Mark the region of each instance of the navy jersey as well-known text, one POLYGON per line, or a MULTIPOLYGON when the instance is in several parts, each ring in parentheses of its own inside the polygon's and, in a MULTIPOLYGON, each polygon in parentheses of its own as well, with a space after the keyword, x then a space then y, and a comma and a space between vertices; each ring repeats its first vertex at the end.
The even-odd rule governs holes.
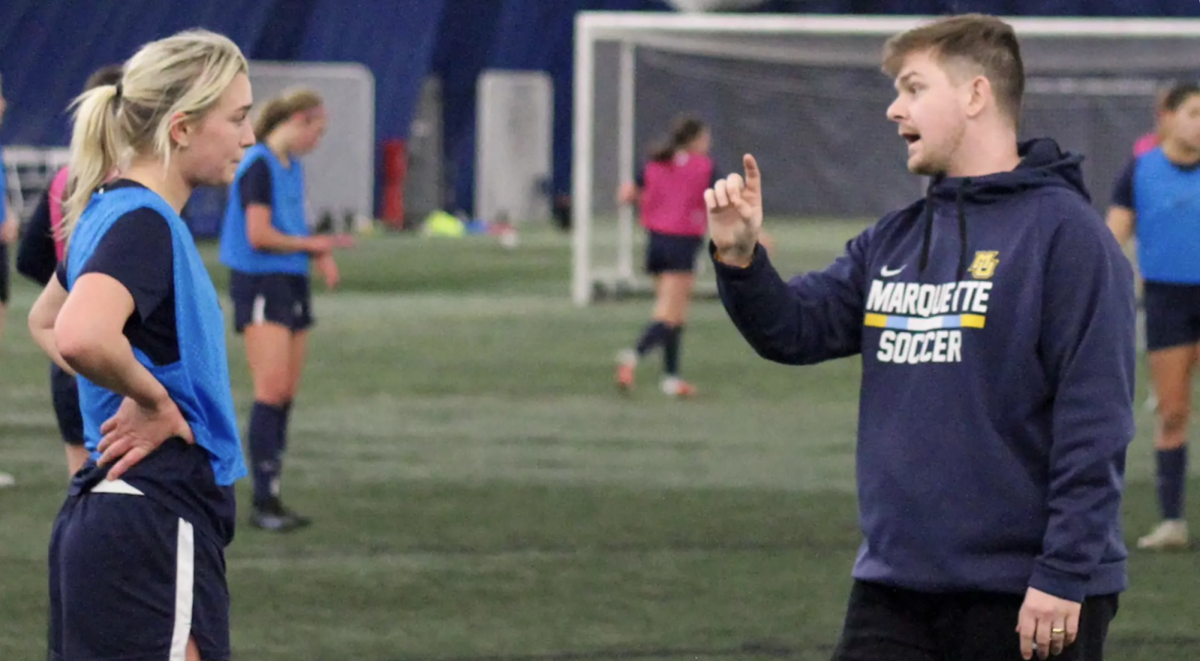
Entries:
MULTIPOLYGON (((134 298, 135 310, 123 329, 133 348, 136 359, 162 383, 189 423, 196 441, 194 449, 170 441, 130 470, 124 479, 197 525, 211 524, 214 535, 222 540, 231 537, 233 512, 231 484, 246 474, 230 386, 223 317, 217 295, 187 227, 177 213, 158 195, 132 182, 117 182, 95 194, 76 226, 65 262, 65 278, 68 291, 86 273, 101 272, 121 282, 134 298)), ((122 397, 80 376, 78 380, 86 446, 97 460, 101 424, 117 412, 122 397)))
POLYGON ((54 275, 58 262, 50 214, 49 189, 40 196, 39 201, 20 238, 16 262, 17 272, 42 285, 47 284, 54 275))
POLYGON ((1133 210, 1136 215, 1135 227, 1137 242, 1138 264, 1144 278, 1149 281, 1178 284, 1200 284, 1200 227, 1200 162, 1186 166, 1172 163, 1160 146, 1131 161, 1117 181, 1113 196, 1113 204, 1133 210))
MULTIPOLYGON (((171 232, 162 214, 152 208, 139 208, 125 214, 115 222, 85 264, 80 267, 80 275, 88 273, 102 273, 118 281, 130 292, 135 304, 135 313, 125 322, 124 333, 134 349, 142 353, 155 365, 168 365, 180 360, 175 310, 174 263, 171 232)), ((145 190, 139 183, 121 179, 105 188, 108 192, 130 188, 145 190)), ((58 267, 57 276, 61 285, 66 289, 68 281, 65 264, 58 267)))
POLYGON ((279 273, 307 275, 309 268, 309 256, 304 252, 282 253, 258 250, 251 245, 247 233, 246 210, 252 203, 270 207, 272 226, 281 233, 292 236, 309 236, 305 210, 303 165, 295 158, 285 167, 279 159, 266 145, 258 144, 248 150, 239 168, 230 192, 221 237, 220 259, 222 263, 236 271, 255 274, 279 273))

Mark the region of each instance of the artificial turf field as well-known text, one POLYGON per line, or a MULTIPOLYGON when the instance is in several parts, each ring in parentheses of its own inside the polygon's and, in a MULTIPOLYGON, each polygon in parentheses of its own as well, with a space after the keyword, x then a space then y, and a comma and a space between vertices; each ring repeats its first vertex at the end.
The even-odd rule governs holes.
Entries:
MULTIPOLYGON (((614 352, 632 342, 649 314, 650 301, 636 298, 577 309, 568 301, 569 237, 528 227, 517 250, 504 250, 488 236, 446 241, 394 235, 371 237, 341 256, 344 286, 332 294, 315 284, 317 317, 309 364, 293 416, 284 485, 285 501, 316 521, 310 529, 279 537, 253 530, 242 520, 227 561, 233 599, 234 657, 241 661, 325 661, 627 659, 764 659, 827 660, 839 632, 857 544, 853 454, 859 371, 857 358, 801 369, 769 364, 752 354, 714 299, 697 300, 684 340, 683 370, 701 391, 694 401, 669 401, 657 390, 658 360, 644 362, 638 389, 630 397, 616 394, 611 382, 614 352)), ((49 400, 46 364, 23 326, 36 289, 17 281, 0 354, 0 469, 15 474, 18 486, 0 491, 0 660, 36 660, 45 656, 45 556, 50 525, 63 497, 66 473, 49 400)), ((1181 661, 1200 658, 1200 553, 1152 555, 1133 551, 1131 585, 1112 629, 1110 660, 1181 661)), ((770 224, 777 243, 775 259, 785 274, 827 264, 861 223, 798 221, 770 224)), ((1125 520, 1129 544, 1155 522, 1151 415, 1139 405, 1146 393, 1144 370, 1138 393, 1139 434, 1129 454, 1125 520)), ((243 428, 252 400, 241 344, 230 335, 234 391, 243 428)), ((1200 513, 1200 462, 1192 462, 1190 511, 1200 513)), ((240 485, 241 502, 248 502, 249 480, 240 485)), ((226 273, 213 268, 222 293, 226 273)))

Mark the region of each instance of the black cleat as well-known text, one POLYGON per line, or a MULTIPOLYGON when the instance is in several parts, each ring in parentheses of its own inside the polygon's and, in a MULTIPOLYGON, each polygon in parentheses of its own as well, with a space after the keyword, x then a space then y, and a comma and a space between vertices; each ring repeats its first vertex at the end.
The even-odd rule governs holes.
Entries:
POLYGON ((308 526, 312 522, 308 518, 285 508, 278 499, 272 499, 255 506, 250 518, 251 525, 262 530, 272 532, 288 532, 308 526))

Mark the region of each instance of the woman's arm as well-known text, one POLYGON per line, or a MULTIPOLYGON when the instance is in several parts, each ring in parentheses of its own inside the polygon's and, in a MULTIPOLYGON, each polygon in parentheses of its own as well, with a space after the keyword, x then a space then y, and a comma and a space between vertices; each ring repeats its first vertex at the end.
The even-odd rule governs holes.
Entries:
POLYGON ((113 277, 103 273, 86 273, 77 279, 70 293, 62 303, 53 328, 54 342, 66 366, 99 386, 135 401, 138 405, 148 409, 157 409, 170 401, 167 390, 135 357, 132 347, 123 330, 127 321, 135 312, 134 298, 127 288, 113 277))
POLYGON ((57 277, 52 276, 43 291, 35 302, 30 312, 28 323, 28 327, 35 342, 53 361, 70 374, 75 375, 74 370, 66 363, 58 349, 55 337, 55 323, 61 309, 68 298, 68 294, 57 277))
POLYGON ((288 235, 277 230, 272 223, 272 212, 270 207, 259 204, 249 204, 245 210, 247 236, 249 243, 255 250, 286 253, 304 252, 313 255, 320 255, 332 251, 335 246, 339 245, 333 237, 325 236, 312 236, 304 237, 288 235))

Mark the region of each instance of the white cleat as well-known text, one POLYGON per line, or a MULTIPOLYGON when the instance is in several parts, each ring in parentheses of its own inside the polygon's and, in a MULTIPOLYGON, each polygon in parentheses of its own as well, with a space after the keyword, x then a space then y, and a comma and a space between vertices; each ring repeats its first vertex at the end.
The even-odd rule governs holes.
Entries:
POLYGON ((661 387, 663 393, 672 398, 684 398, 694 396, 696 393, 695 387, 690 384, 677 377, 667 377, 662 380, 661 387))
POLYGON ((632 349, 623 349, 617 353, 616 362, 621 365, 627 365, 632 367, 636 367, 639 361, 639 360, 636 350, 632 349))
POLYGON ((0 472, 0 488, 9 487, 13 487, 16 483, 15 478, 11 474, 0 472))
POLYGON ((1189 545, 1189 535, 1186 521, 1180 520, 1167 520, 1162 522, 1149 534, 1139 539, 1136 546, 1140 549, 1149 550, 1175 550, 1186 549, 1189 545))
POLYGON ((627 392, 634 388, 635 372, 638 361, 637 352, 631 349, 627 349, 620 352, 617 357, 617 367, 615 375, 616 386, 621 390, 627 392))

